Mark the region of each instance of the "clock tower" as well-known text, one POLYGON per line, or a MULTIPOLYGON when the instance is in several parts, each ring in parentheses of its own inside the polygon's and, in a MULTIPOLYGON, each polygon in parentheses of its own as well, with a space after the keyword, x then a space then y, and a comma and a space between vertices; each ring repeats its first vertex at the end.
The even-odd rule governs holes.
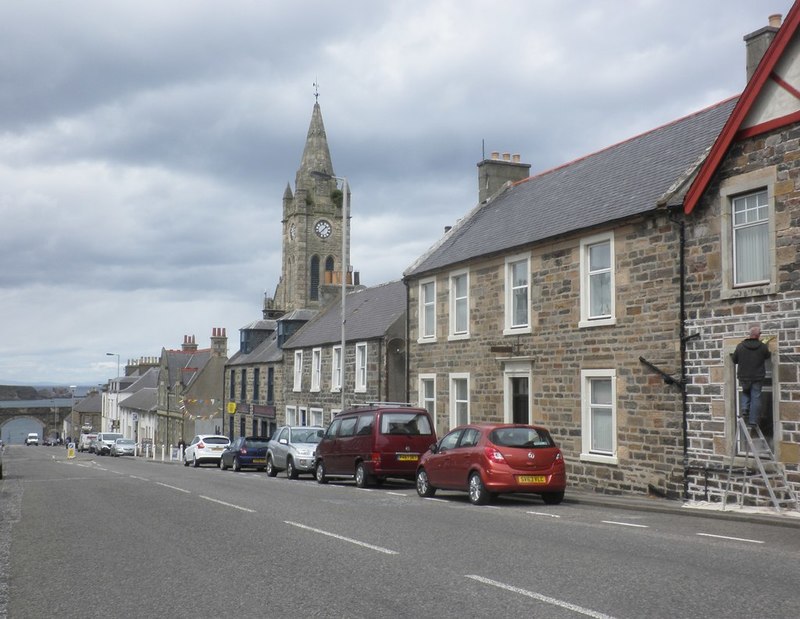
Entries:
MULTIPOLYGON (((296 174, 294 193, 288 182, 283 196, 282 239, 282 263, 281 278, 277 286, 273 302, 274 310, 285 312, 301 309, 319 309, 329 300, 324 292, 334 284, 340 285, 342 268, 343 196, 335 178, 319 103, 315 102, 301 162, 296 174)), ((350 264, 348 255, 346 264, 350 264)), ((349 237, 347 244, 349 254, 349 237)))

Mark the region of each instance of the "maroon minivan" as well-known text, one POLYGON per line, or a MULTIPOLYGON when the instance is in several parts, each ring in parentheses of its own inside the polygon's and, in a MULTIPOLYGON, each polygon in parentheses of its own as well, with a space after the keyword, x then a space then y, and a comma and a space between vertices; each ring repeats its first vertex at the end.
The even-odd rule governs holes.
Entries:
POLYGON ((315 477, 319 483, 324 484, 331 478, 343 478, 354 479, 358 487, 362 488, 390 477, 413 480, 420 457, 437 441, 432 419, 426 409, 395 403, 374 403, 350 409, 337 415, 328 427, 315 452, 315 477))

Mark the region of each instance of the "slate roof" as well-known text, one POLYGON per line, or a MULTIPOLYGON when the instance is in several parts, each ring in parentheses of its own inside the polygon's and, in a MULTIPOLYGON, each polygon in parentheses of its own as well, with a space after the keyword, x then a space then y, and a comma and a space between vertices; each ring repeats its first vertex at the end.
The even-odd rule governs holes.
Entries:
POLYGON ((136 377, 135 382, 131 383, 128 387, 122 390, 122 393, 135 393, 144 388, 155 387, 158 385, 159 369, 154 367, 155 368, 148 368, 146 372, 143 375, 136 377))
MULTIPOLYGON (((389 327, 406 311, 407 288, 403 282, 396 281, 354 291, 347 294, 345 305, 345 336, 347 341, 375 339, 384 336, 389 327)), ((288 349, 333 344, 341 342, 341 302, 334 302, 329 305, 314 318, 297 331, 284 345, 284 349, 288 349)))
POLYGON ((156 410, 157 406, 157 388, 153 387, 144 387, 134 393, 119 404, 120 408, 146 412, 150 412, 156 410))
POLYGON ((74 412, 91 413, 98 413, 102 411, 102 395, 98 392, 93 392, 75 403, 74 408, 74 412))
POLYGON ((282 350, 277 346, 277 333, 273 333, 251 351, 245 354, 238 350, 227 362, 226 366, 241 366, 260 363, 265 363, 282 362, 282 350))
POLYGON ((736 97, 715 105, 577 160, 516 183, 476 207, 461 220, 436 244, 405 271, 404 277, 417 276, 478 257, 509 251, 552 237, 626 218, 658 208, 659 202, 678 180, 697 167, 714 142, 736 104, 736 97))
POLYGON ((185 386, 189 386, 194 378, 199 372, 208 362, 211 357, 211 353, 210 349, 201 349, 196 351, 166 350, 169 384, 174 385, 178 380, 185 386))

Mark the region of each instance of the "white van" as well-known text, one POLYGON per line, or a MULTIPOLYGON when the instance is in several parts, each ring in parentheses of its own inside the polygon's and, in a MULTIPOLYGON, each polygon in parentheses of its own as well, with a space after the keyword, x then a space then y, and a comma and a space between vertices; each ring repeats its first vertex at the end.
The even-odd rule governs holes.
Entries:
POLYGON ((110 454, 112 446, 113 446, 116 439, 120 438, 124 438, 123 434, 110 432, 102 432, 97 434, 97 437, 94 446, 95 453, 99 455, 106 455, 110 454))
POLYGON ((33 445, 38 446, 39 444, 39 437, 37 433, 33 432, 28 434, 26 439, 25 442, 26 446, 33 445))

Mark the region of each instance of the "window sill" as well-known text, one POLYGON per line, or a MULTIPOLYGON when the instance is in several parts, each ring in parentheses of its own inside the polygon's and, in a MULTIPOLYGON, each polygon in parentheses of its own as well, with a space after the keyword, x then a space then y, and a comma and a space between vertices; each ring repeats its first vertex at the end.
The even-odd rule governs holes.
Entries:
POLYGON ((603 326, 613 326, 617 324, 616 318, 606 318, 608 319, 585 320, 581 320, 577 326, 582 329, 603 326))
POLYGON ((591 462, 601 464, 618 465, 619 463, 617 456, 607 456, 599 454, 585 453, 580 453, 580 462, 591 462))
POLYGON ((734 288, 726 286, 720 291, 720 299, 738 299, 749 298, 774 294, 778 292, 778 288, 777 284, 771 283, 764 285, 746 286, 734 288))
POLYGON ((531 334, 533 329, 529 326, 522 327, 506 328, 502 331, 504 336, 509 335, 514 336, 512 335, 531 334))
POLYGON ((471 334, 468 333, 464 334, 450 334, 448 337, 448 341, 468 340, 470 339, 470 335, 471 334))
POLYGON ((436 343, 436 338, 421 338, 417 340, 418 345, 419 344, 429 344, 436 343))

